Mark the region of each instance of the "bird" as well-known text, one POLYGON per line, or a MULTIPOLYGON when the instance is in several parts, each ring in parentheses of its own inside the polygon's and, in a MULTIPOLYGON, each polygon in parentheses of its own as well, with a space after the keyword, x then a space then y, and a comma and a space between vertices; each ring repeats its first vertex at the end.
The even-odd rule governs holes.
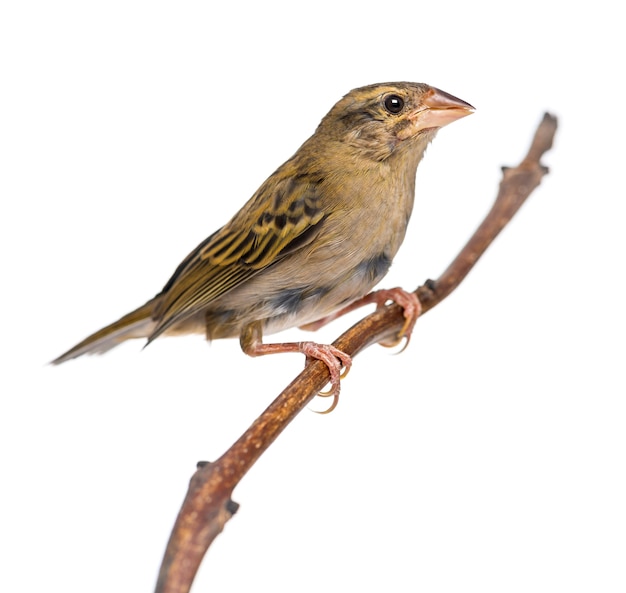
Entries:
POLYGON ((350 310, 370 302, 382 306, 391 299, 403 308, 406 323, 397 338, 409 338, 420 308, 416 296, 399 288, 369 292, 385 277, 404 238, 414 204, 416 171, 427 147, 441 127, 475 112, 471 104, 425 83, 397 82, 372 84, 351 90, 333 106, 314 132, 291 157, 272 174, 232 218, 189 253, 157 295, 117 321, 97 331, 51 362, 56 365, 86 354, 100 354, 131 338, 145 338, 148 344, 160 336, 202 333, 209 340, 238 337, 243 351, 252 356, 284 352, 302 352, 308 361, 320 359, 328 366, 331 389, 324 395, 334 395, 336 405, 341 379, 351 366, 351 357, 332 346, 311 341, 276 343, 264 343, 263 337, 295 326, 314 330, 350 310))

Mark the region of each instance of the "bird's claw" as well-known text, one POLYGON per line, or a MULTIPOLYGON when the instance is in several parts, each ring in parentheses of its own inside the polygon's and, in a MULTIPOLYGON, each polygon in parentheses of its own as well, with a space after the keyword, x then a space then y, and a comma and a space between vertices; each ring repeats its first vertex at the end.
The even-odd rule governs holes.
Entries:
POLYGON ((405 351, 408 346, 411 339, 411 335, 405 335, 399 335, 395 340, 391 341, 383 341, 379 342, 379 345, 388 348, 394 348, 399 344, 404 341, 403 346, 396 352, 393 354, 399 354, 405 351))
POLYGON ((400 288, 378 290, 374 293, 377 306, 377 310, 383 308, 390 299, 402 308, 405 321, 395 340, 391 341, 381 341, 380 344, 385 347, 395 347, 404 339, 406 340, 404 345, 398 353, 403 352, 408 346, 416 322, 421 313, 422 309, 420 301, 415 293, 406 291, 400 288))
POLYGON ((333 397, 333 401, 331 405, 328 409, 318 413, 325 414, 329 413, 337 407, 340 390, 340 380, 347 375, 352 365, 352 361, 351 357, 342 351, 330 345, 320 344, 313 342, 299 342, 299 350, 306 356, 308 361, 313 360, 319 360, 325 363, 328 369, 330 376, 330 390, 318 393, 323 397, 333 397))

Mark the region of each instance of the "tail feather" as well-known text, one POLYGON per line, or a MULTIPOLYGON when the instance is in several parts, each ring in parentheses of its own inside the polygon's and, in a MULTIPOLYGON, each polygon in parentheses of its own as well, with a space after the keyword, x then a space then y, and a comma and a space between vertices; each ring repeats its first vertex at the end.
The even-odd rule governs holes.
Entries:
POLYGON ((154 298, 142 306, 109 325, 94 333, 60 356, 52 361, 51 364, 57 365, 74 358, 87 354, 101 354, 113 348, 126 340, 136 338, 146 338, 150 336, 156 326, 156 322, 152 318, 154 298))

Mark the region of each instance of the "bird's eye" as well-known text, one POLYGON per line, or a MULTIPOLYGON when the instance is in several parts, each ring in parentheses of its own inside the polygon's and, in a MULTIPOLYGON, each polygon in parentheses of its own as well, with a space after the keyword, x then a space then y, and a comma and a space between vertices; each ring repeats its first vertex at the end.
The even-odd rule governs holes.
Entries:
POLYGON ((404 101, 399 95, 392 94, 385 97, 384 102, 384 106, 387 111, 393 114, 397 114, 401 112, 404 106, 404 101))

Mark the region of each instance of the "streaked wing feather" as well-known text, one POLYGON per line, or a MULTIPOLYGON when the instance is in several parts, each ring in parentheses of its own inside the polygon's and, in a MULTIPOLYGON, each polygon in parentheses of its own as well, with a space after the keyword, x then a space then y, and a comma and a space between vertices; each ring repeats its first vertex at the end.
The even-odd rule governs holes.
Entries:
POLYGON ((290 243, 322 220, 323 214, 320 203, 319 179, 314 181, 308 176, 289 177, 276 182, 272 177, 262 186, 246 207, 207 244, 201 249, 200 257, 218 265, 228 265, 240 262, 255 269, 262 269, 268 266, 280 255, 285 253, 290 243))
POLYGON ((157 326, 150 338, 151 341, 172 325, 204 309, 212 302, 246 281, 287 254, 306 245, 311 239, 316 225, 325 217, 320 204, 319 180, 307 175, 287 176, 280 169, 274 176, 270 177, 238 214, 227 224, 197 247, 179 267, 164 289, 156 312, 157 326))

